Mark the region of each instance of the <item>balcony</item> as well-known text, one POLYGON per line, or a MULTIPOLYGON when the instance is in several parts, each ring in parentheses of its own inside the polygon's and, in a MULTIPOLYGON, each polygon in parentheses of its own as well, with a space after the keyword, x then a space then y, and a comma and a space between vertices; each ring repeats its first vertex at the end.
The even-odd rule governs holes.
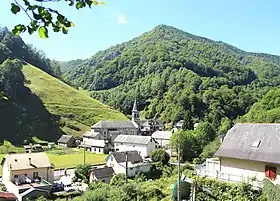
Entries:
POLYGON ((25 181, 22 181, 12 182, 14 186, 13 188, 17 190, 19 194, 31 188, 35 188, 50 191, 52 187, 52 184, 45 180, 41 178, 36 179, 32 180, 31 180, 27 178, 25 181))

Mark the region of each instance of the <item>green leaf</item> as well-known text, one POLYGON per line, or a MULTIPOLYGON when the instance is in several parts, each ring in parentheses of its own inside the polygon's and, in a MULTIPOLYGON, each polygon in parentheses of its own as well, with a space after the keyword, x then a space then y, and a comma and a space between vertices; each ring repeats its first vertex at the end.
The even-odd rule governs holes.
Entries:
POLYGON ((34 19, 39 20, 43 17, 39 14, 34 13, 36 12, 32 12, 34 19))
POLYGON ((57 20, 61 23, 63 23, 65 19, 66 18, 62 15, 61 14, 57 15, 57 20))
POLYGON ((73 6, 74 5, 74 1, 72 0, 70 0, 69 6, 73 6))
POLYGON ((28 10, 32 10, 32 11, 38 8, 38 6, 36 5, 32 5, 28 6, 27 10, 28 8, 28 10))
POLYGON ((30 24, 33 28, 34 27, 37 25, 37 21, 32 20, 30 24))
POLYGON ((26 6, 29 6, 30 5, 29 1, 25 0, 23 0, 26 6))
POLYGON ((48 31, 45 26, 40 26, 42 27, 39 27, 38 31, 39 35, 42 39, 44 39, 48 38, 48 31))
POLYGON ((64 26, 63 25, 62 30, 63 34, 67 34, 68 32, 67 28, 64 26))
POLYGON ((28 32, 30 35, 34 33, 34 31, 35 31, 33 27, 27 26, 28 32))
POLYGON ((18 24, 20 25, 16 25, 12 31, 12 32, 14 35, 18 35, 26 30, 26 27, 24 25, 18 24))
POLYGON ((12 8, 11 6, 11 12, 15 14, 18 14, 16 13, 20 12, 20 7, 17 5, 13 3, 11 4, 12 8))
POLYGON ((77 1, 76 8, 78 9, 82 8, 86 5, 84 5, 85 3, 80 1, 78 3, 77 1))

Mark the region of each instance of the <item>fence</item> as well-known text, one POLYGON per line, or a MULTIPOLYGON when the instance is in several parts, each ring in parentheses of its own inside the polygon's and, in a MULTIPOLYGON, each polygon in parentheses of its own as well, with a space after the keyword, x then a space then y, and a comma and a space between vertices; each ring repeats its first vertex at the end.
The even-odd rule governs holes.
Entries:
POLYGON ((198 176, 214 178, 223 181, 234 182, 238 183, 241 182, 245 182, 251 184, 253 187, 258 189, 262 187, 262 182, 242 175, 236 175, 222 172, 218 171, 210 171, 205 168, 207 167, 197 165, 195 168, 195 171, 198 176))

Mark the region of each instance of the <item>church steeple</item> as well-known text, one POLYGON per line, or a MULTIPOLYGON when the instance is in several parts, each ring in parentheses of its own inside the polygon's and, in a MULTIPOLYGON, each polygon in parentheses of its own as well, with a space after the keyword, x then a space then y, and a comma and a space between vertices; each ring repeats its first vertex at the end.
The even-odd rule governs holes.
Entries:
POLYGON ((137 108, 137 103, 136 98, 133 105, 132 114, 132 121, 140 120, 139 119, 139 112, 137 108))

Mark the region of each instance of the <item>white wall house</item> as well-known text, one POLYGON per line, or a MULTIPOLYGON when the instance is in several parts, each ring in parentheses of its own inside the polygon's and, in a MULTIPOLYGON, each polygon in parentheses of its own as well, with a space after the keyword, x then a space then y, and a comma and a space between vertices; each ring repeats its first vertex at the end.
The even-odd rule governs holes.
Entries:
POLYGON ((154 138, 150 137, 152 136, 147 136, 129 135, 118 135, 114 141, 114 147, 115 151, 119 152, 128 151, 137 151, 143 158, 149 156, 149 155, 152 151, 156 149, 157 145, 157 143, 154 138))
POLYGON ((155 131, 152 135, 152 136, 158 143, 158 145, 159 147, 167 149, 172 135, 172 131, 155 131))
POLYGON ((112 167, 104 167, 100 168, 95 168, 91 171, 89 180, 91 184, 91 182, 97 182, 99 181, 104 182, 109 184, 111 180, 111 179, 115 174, 115 173, 112 167))
POLYGON ((120 173, 126 174, 126 166, 127 168, 128 177, 134 177, 137 173, 144 172, 148 172, 150 171, 151 163, 147 161, 144 161, 137 151, 128 151, 126 152, 114 152, 110 153, 108 157, 106 159, 106 165, 113 168, 115 173, 118 174, 122 174, 120 173), (126 164, 126 158, 127 160, 127 167, 126 164))
POLYGON ((44 196, 49 193, 52 187, 54 176, 53 168, 48 157, 43 151, 39 153, 11 154, 7 155, 3 158, 1 163, 2 167, 2 182, 6 187, 8 192, 13 193, 17 196, 20 201, 26 199, 29 195, 32 196, 39 194, 44 196))
POLYGON ((222 143, 219 149, 216 153, 217 159, 208 159, 204 168, 199 168, 198 170, 199 174, 204 174, 208 176, 215 177, 224 180, 235 181, 235 182, 255 180, 256 185, 260 185, 260 182, 265 178, 269 178, 276 184, 280 184, 280 124, 250 123, 238 123, 229 130, 222 143))

